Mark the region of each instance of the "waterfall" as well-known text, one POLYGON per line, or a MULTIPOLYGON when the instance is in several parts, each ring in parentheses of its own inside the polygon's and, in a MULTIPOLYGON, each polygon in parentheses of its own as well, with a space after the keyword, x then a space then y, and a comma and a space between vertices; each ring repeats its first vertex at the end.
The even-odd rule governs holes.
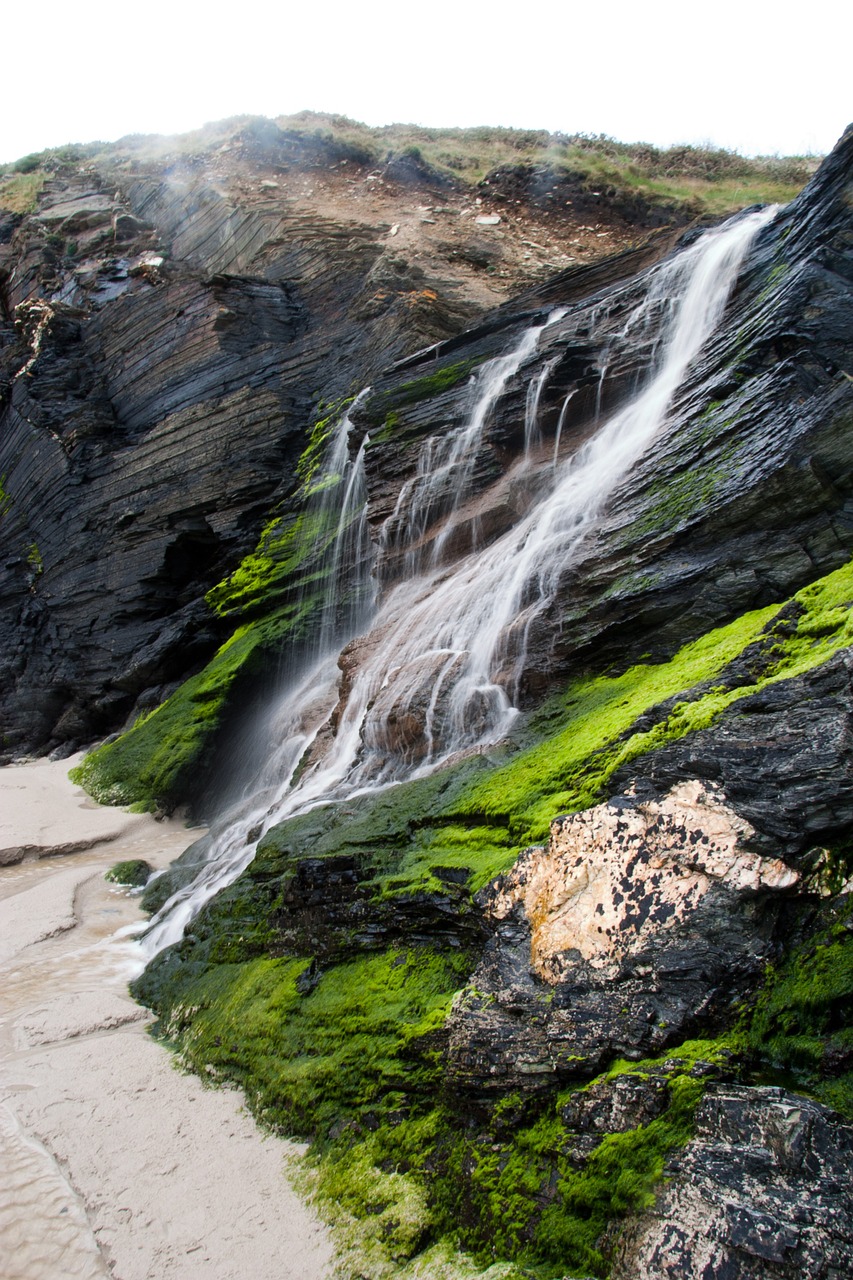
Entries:
MULTIPOLYGON (((149 955, 181 937, 185 925, 217 890, 234 880, 253 857, 258 838, 273 824, 312 807, 433 770, 458 751, 497 741, 512 724, 530 627, 554 599, 563 575, 596 523, 610 495, 659 434, 675 394, 690 365, 720 319, 751 239, 776 211, 767 208, 708 232, 679 254, 649 271, 647 292, 610 345, 610 352, 656 333, 653 367, 636 398, 601 424, 594 436, 567 458, 540 473, 541 496, 508 532, 449 566, 442 563, 442 534, 428 556, 413 557, 379 604, 368 600, 362 584, 355 592, 361 603, 340 618, 339 598, 353 593, 353 577, 368 562, 363 496, 363 452, 348 467, 346 483, 334 487, 340 503, 339 538, 332 549, 338 586, 323 613, 329 615, 318 651, 283 693, 270 719, 270 755, 249 799, 222 820, 213 839, 210 858, 197 880, 164 905, 144 942, 149 955), (360 631, 355 651, 345 656, 349 677, 345 698, 339 686, 338 650, 360 631)), ((447 440, 425 444, 417 474, 393 517, 395 538, 416 544, 439 509, 444 518, 464 500, 489 414, 511 378, 536 349, 544 325, 529 328, 511 352, 483 367, 467 424, 447 440)), ((341 425, 327 461, 328 468, 344 466, 347 425, 341 425)), ((547 371, 527 401, 531 438, 547 371)), ((561 433, 568 399, 557 423, 561 433)), ((563 309, 544 323, 564 319, 563 309)))
MULTIPOLYGON (((486 361, 471 378, 472 407, 464 426, 441 437, 429 436, 420 451, 415 478, 402 486, 394 511, 381 532, 382 549, 405 548, 404 568, 407 574, 419 573, 439 563, 445 551, 453 516, 469 495, 472 475, 491 413, 510 381, 536 350, 541 334, 565 315, 565 307, 551 312, 544 321, 527 328, 510 353, 486 361), (444 529, 438 534, 427 555, 420 545, 427 531, 440 518, 444 519, 444 529)), ((538 403, 538 393, 532 412, 534 419, 538 403)))
POLYGON ((186 925, 212 896, 236 878, 253 858, 258 839, 268 828, 283 799, 293 788, 294 778, 327 721, 337 697, 337 656, 343 644, 368 623, 374 608, 375 589, 371 574, 374 556, 368 528, 364 459, 369 440, 365 437, 354 460, 349 457, 350 414, 370 390, 366 387, 334 426, 317 478, 310 481, 304 498, 309 527, 335 529, 312 568, 311 578, 324 583, 312 638, 289 657, 282 694, 266 728, 264 762, 258 775, 252 779, 248 796, 236 804, 214 829, 211 855, 193 883, 179 890, 153 918, 144 940, 145 952, 151 956, 180 938, 186 925))

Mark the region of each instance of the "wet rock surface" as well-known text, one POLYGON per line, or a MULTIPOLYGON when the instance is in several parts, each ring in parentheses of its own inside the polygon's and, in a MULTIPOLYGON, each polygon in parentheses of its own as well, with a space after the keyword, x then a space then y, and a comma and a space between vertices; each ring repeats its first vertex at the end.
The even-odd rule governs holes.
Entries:
MULTIPOLYGON (((848 447, 853 391, 848 374, 853 357, 853 245, 849 209, 852 132, 848 132, 813 183, 757 236, 723 321, 678 392, 663 433, 613 492, 599 521, 527 637, 523 690, 531 700, 582 662, 626 664, 642 655, 667 656, 679 644, 744 611, 785 597, 816 576, 844 564, 853 548, 853 478, 848 447)), ((528 295, 530 306, 470 332, 400 364, 378 380, 355 420, 372 436, 367 458, 370 519, 387 530, 405 522, 426 435, 462 422, 477 369, 534 323, 542 325, 561 302, 567 314, 549 324, 490 413, 470 479, 481 546, 507 528, 505 474, 523 446, 529 384, 538 383, 534 432, 542 442, 537 464, 545 477, 556 451, 564 456, 578 449, 598 422, 621 405, 642 381, 656 330, 622 348, 618 338, 644 287, 644 275, 602 285, 579 269, 562 275, 547 297, 528 295), (574 300, 575 275, 591 287, 591 296, 574 300)), ((436 537, 443 513, 439 504, 424 540, 436 537)), ((399 573, 392 536, 386 572, 399 573)))
POLYGON ((752 830, 733 810, 720 791, 684 782, 658 802, 627 796, 552 823, 550 846, 527 850, 512 869, 477 898, 493 932, 481 961, 448 1022, 450 1071, 460 1085, 474 1089, 542 1088, 562 1080, 591 1075, 616 1057, 652 1056, 690 1036, 700 1026, 723 1025, 733 1002, 746 993, 773 952, 779 898, 796 890, 800 876, 790 865, 749 852, 752 830))
POLYGON ((711 727, 650 754, 635 766, 622 769, 613 780, 614 788, 633 787, 650 795, 671 787, 678 779, 699 778, 723 789, 729 801, 752 826, 751 847, 786 854, 800 864, 814 846, 842 841, 853 823, 853 690, 850 685, 853 660, 847 649, 817 669, 744 698, 721 715, 711 727))
POLYGON ((619 1244, 612 1280, 658 1279, 680 1276, 719 1280, 768 1280, 799 1275, 821 1280, 839 1280, 850 1275, 853 1250, 853 1199, 849 1177, 853 1155, 853 1130, 834 1113, 812 1101, 775 1087, 747 1088, 731 1085, 710 1085, 697 1111, 695 1137, 667 1164, 666 1181, 653 1210, 626 1229, 619 1244))

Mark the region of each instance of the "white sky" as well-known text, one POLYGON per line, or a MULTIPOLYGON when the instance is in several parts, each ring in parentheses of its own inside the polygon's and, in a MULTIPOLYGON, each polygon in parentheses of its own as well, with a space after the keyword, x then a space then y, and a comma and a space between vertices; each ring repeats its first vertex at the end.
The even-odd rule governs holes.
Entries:
POLYGON ((373 124, 401 121, 440 126, 489 124, 608 134, 625 141, 710 143, 752 154, 826 152, 853 117, 850 66, 853 6, 833 0, 786 6, 779 0, 723 0, 702 4, 681 0, 540 0, 536 4, 496 0, 348 0, 261 3, 257 0, 152 0, 128 4, 120 0, 8 1, 0 21, 0 162, 62 143, 114 139, 131 132, 178 133, 235 114, 281 115, 306 108, 339 113, 373 124))

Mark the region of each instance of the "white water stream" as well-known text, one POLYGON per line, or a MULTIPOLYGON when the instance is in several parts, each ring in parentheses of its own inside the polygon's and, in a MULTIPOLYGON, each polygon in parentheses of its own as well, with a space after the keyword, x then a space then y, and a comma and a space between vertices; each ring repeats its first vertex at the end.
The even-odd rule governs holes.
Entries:
MULTIPOLYGON (((550 604, 582 541, 591 533, 611 493, 654 442, 688 368, 720 320, 750 241, 775 212, 768 208, 716 228, 649 273, 647 293, 611 344, 611 349, 656 335, 654 366, 643 389, 572 456, 560 461, 555 447, 553 468, 539 476, 540 497, 510 531, 451 565, 442 565, 453 512, 466 500, 477 455, 491 411, 510 380, 535 350, 544 326, 533 326, 510 353, 481 367, 475 383, 476 397, 467 425, 445 438, 426 441, 415 478, 405 487, 383 534, 383 545, 412 550, 403 560, 403 576, 378 603, 371 603, 363 576, 368 560, 363 505, 363 448, 355 462, 345 464, 347 420, 340 426, 327 467, 342 479, 330 490, 341 496, 338 536, 332 550, 335 581, 324 613, 323 646, 292 680, 270 717, 267 761, 248 798, 220 822, 207 864, 193 883, 177 893, 158 914, 142 945, 149 956, 175 941, 204 904, 250 864, 260 835, 277 822, 321 804, 435 769, 456 752, 501 739, 518 713, 514 705, 531 623, 550 604), (344 659, 350 673, 346 696, 341 695, 338 654, 354 635, 362 635, 344 659), (427 555, 420 549, 426 531, 440 518, 447 522, 427 555), (342 609, 342 598, 357 604, 342 609)), ((551 365, 545 364, 527 398, 526 457, 536 437, 538 405, 551 365)), ((563 311, 554 313, 546 323, 564 319, 563 311)))

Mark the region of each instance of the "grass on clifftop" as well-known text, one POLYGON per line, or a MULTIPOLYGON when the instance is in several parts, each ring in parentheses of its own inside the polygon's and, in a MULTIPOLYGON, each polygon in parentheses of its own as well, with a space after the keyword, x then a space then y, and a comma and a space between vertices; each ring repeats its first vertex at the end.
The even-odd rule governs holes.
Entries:
POLYGON ((47 178, 43 172, 26 172, 0 178, 0 208, 14 213, 25 214, 33 211, 36 207, 39 195, 47 178))
POLYGON ((403 123, 373 128, 340 115, 304 111, 272 121, 260 117, 242 116, 206 125, 202 129, 172 137, 137 135, 112 144, 96 143, 48 150, 0 167, 0 174, 17 171, 27 177, 36 170, 52 171, 66 164, 111 164, 132 158, 148 163, 214 154, 227 144, 253 143, 274 158, 278 137, 285 146, 300 138, 304 140, 306 168, 330 166, 343 160, 367 170, 400 159, 418 164, 427 175, 465 187, 500 183, 502 173, 521 168, 533 199, 542 198, 554 183, 568 182, 606 207, 610 201, 639 196, 649 204, 698 215, 721 216, 753 203, 784 203, 793 198, 819 165, 818 158, 809 156, 749 158, 725 149, 685 145, 661 149, 642 142, 621 142, 602 134, 570 134, 487 126, 468 128, 433 128, 403 123))

